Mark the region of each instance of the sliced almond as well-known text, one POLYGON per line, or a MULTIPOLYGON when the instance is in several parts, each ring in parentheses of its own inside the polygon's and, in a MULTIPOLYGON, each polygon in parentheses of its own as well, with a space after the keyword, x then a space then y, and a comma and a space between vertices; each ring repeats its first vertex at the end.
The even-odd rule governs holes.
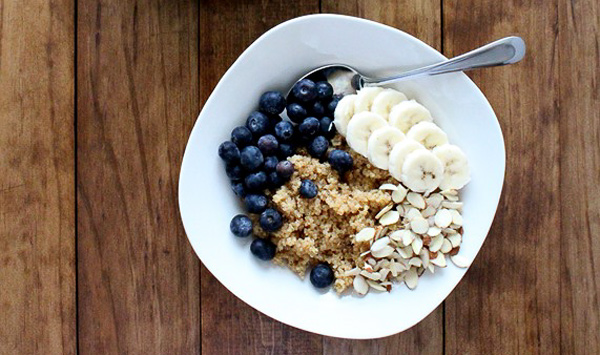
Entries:
POLYGON ((430 259, 430 263, 431 263, 439 267, 443 268, 447 266, 445 255, 442 253, 438 253, 436 258, 432 259, 430 259))
POLYGON ((426 268, 427 266, 428 268, 430 260, 429 256, 429 252, 427 250, 423 249, 422 249, 419 255, 420 258, 422 262, 422 266, 426 268))
POLYGON ((428 223, 430 227, 436 226, 435 225, 435 216, 431 216, 427 218, 428 223))
POLYGON ((426 202, 428 206, 431 206, 436 209, 439 208, 444 199, 444 196, 439 193, 434 193, 426 199, 426 202))
POLYGON ((442 232, 448 235, 457 234, 458 232, 458 231, 451 228, 445 228, 441 231, 444 231, 442 232))
POLYGON ((376 214, 375 219, 379 219, 386 213, 392 209, 394 205, 390 203, 390 204, 387 205, 381 210, 376 214))
POLYGON ((396 203, 400 203, 403 201, 407 194, 407 189, 405 188, 400 184, 397 185, 397 190, 393 191, 392 194, 392 201, 396 203))
POLYGON ((396 211, 388 211, 380 218, 379 222, 383 225, 385 226, 394 224, 398 222, 400 217, 399 213, 396 211))
POLYGON ((405 218, 406 218, 410 221, 411 221, 415 218, 419 218, 418 217, 422 218, 422 216, 419 210, 413 207, 408 207, 407 211, 406 209, 405 218))
POLYGON ((364 267, 364 271, 365 270, 368 272, 374 272, 373 265, 372 267, 369 263, 365 263, 364 267))
POLYGON ((387 190, 394 191, 398 190, 398 187, 395 185, 393 184, 387 183, 382 185, 378 188, 381 190, 387 190))
POLYGON ((417 267, 421 267, 423 264, 421 259, 419 258, 421 257, 414 257, 409 260, 409 265, 417 267))
POLYGON ((441 193, 444 197, 453 196, 458 196, 458 191, 454 189, 449 189, 441 191, 441 193))
POLYGON ((365 270, 360 271, 360 275, 368 279, 375 280, 379 280, 380 276, 381 276, 379 272, 369 272, 365 270))
POLYGON ((462 238, 460 234, 456 233, 448 236, 447 238, 450 242, 453 248, 457 247, 460 245, 461 241, 462 238))
POLYGON ((440 249, 441 252, 445 254, 450 252, 452 249, 453 248, 451 243, 448 239, 444 239, 442 245, 440 249))
POLYGON ((416 270, 412 268, 404 273, 404 280, 408 288, 412 290, 416 288, 418 281, 418 276, 416 270))
POLYGON ((459 210, 462 209, 463 205, 463 203, 461 202, 443 201, 441 204, 442 207, 455 210, 459 210))
POLYGON ((456 256, 460 249, 460 246, 456 246, 458 247, 453 248, 448 254, 451 256, 456 256))
POLYGON ((387 246, 390 242, 390 240, 388 237, 384 237, 377 240, 371 245, 371 250, 370 248, 372 255, 375 252, 380 250, 387 246))
POLYGON ((434 207, 430 205, 431 206, 427 206, 421 213, 424 218, 427 218, 431 216, 435 215, 436 211, 438 211, 434 207))
POLYGON ((394 248, 388 245, 386 245, 381 249, 376 251, 372 251, 372 255, 377 258, 382 258, 390 256, 394 251, 394 248))
POLYGON ((403 231, 401 230, 397 230, 393 232, 389 235, 389 238, 395 241, 401 241, 403 236, 403 231))
POLYGON ((368 227, 364 228, 356 234, 355 238, 356 242, 363 242, 370 241, 375 235, 375 229, 371 227, 368 227))
POLYGON ((380 275, 381 275, 379 280, 382 281, 386 280, 387 277, 390 272, 390 269, 389 269, 385 268, 387 269, 383 269, 380 271, 380 275))
POLYGON ((407 200, 415 207, 419 209, 424 209, 425 207, 425 201, 422 195, 418 193, 414 192, 409 192, 406 197, 407 200))
POLYGON ((367 263, 372 266, 374 266, 376 264, 376 260, 372 257, 371 256, 368 260, 367 258, 367 263))
POLYGON ((369 290, 369 286, 366 281, 362 276, 358 275, 354 278, 353 283, 354 290, 361 295, 365 295, 368 291, 369 290))
POLYGON ((422 246, 423 248, 423 243, 420 237, 416 237, 411 244, 414 254, 418 255, 420 253, 422 246))
POLYGON ((344 274, 343 276, 355 276, 359 274, 360 273, 360 269, 358 268, 352 268, 354 269, 347 270, 344 274))
POLYGON ((380 291, 387 291, 387 289, 379 284, 380 283, 367 279, 366 281, 369 286, 374 289, 380 291))
POLYGON ((433 226, 435 227, 430 227, 427 232, 427 235, 434 237, 440 234, 441 234, 442 230, 438 227, 437 227, 433 226))
POLYGON ((402 218, 403 217, 405 216, 405 212, 406 212, 403 206, 402 205, 398 205, 397 204, 396 209, 402 218))
POLYGON ((432 274, 435 272, 435 267, 434 265, 430 263, 427 268, 432 274))
POLYGON ((432 240, 429 246, 429 250, 432 252, 436 252, 439 251, 443 244, 444 238, 444 236, 440 234, 432 238, 432 240))
POLYGON ((413 250, 412 246, 408 246, 404 248, 399 248, 397 249, 402 258, 407 259, 411 258, 413 255, 413 250))
POLYGON ((440 209, 436 214, 434 219, 435 225, 436 225, 441 228, 445 228, 449 226, 452 222, 452 215, 448 209, 440 209))
POLYGON ((462 268, 466 268, 469 267, 470 263, 466 258, 460 255, 453 255, 455 256, 451 256, 450 258, 454 264, 458 267, 462 268))
POLYGON ((410 224, 412 231, 418 234, 424 234, 428 231, 429 227, 429 222, 422 217, 420 216, 411 220, 410 224))
POLYGON ((453 210, 450 210, 452 217, 452 226, 456 226, 458 227, 462 226, 463 222, 463 219, 460 213, 456 210, 452 209, 453 210))
POLYGON ((408 230, 403 230, 402 239, 402 243, 405 247, 411 245, 414 240, 416 236, 412 231, 408 230))

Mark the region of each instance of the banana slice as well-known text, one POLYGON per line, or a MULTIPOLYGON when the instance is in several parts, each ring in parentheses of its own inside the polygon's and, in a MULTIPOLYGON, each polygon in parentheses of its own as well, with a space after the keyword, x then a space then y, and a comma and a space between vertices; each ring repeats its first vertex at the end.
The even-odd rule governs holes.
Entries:
POLYGON ((467 158, 463 151, 457 146, 449 144, 441 145, 433 149, 433 154, 438 157, 444 166, 444 171, 442 180, 439 187, 443 190, 452 189, 460 189, 466 185, 470 180, 470 171, 467 158))
POLYGON ((402 173, 401 180, 404 185, 415 192, 430 192, 438 188, 444 176, 444 166, 439 158, 429 150, 419 149, 407 155, 402 167, 402 173))
POLYGON ((366 157, 368 154, 368 139, 375 130, 388 125, 387 121, 377 114, 370 112, 362 112, 353 116, 348 125, 346 139, 349 146, 358 153, 366 157))
POLYGON ((395 145, 392 149, 389 155, 389 169, 390 173, 393 177, 399 181, 401 181, 403 164, 407 155, 417 150, 426 150, 424 146, 417 142, 411 139, 406 138, 395 145))
POLYGON ((432 122, 433 119, 429 111, 423 106, 413 100, 409 100, 407 101, 402 101, 391 109, 389 116, 389 121, 391 125, 396 127, 405 133, 414 125, 422 121, 432 122))
POLYGON ((385 126, 373 131, 373 132, 368 139, 368 159, 375 167, 386 170, 389 168, 389 156, 392 149, 396 144, 404 139, 405 135, 397 128, 389 126, 385 126))
POLYGON ((341 135, 345 137, 346 135, 348 123, 354 114, 355 100, 356 102, 357 95, 353 94, 344 96, 338 103, 334 112, 334 124, 337 130, 341 135))
POLYGON ((389 114, 392 108, 399 103, 408 99, 403 93, 396 90, 387 88, 389 89, 385 89, 378 94, 373 101, 371 108, 371 112, 375 112, 382 116, 383 118, 388 119, 389 114))
POLYGON ((357 98, 355 102, 355 113, 358 113, 366 111, 370 111, 375 98, 379 93, 383 91, 383 89, 379 87, 366 87, 360 90, 359 90, 357 94, 357 98))
POLYGON ((406 135, 407 137, 412 139, 424 145, 427 149, 431 149, 448 143, 448 138, 445 132, 433 122, 419 122, 411 128, 406 135))

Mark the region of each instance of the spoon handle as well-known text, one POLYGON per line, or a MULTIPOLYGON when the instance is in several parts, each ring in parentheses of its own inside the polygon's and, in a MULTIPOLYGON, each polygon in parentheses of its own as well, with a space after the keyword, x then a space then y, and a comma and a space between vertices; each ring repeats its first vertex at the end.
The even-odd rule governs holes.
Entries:
POLYGON ((487 67, 499 66, 518 62, 525 56, 526 48, 524 41, 520 37, 512 36, 498 40, 466 53, 443 62, 412 70, 403 73, 396 76, 380 79, 376 79, 364 77, 362 82, 367 86, 377 86, 408 79, 412 79, 416 77, 428 76, 487 67))

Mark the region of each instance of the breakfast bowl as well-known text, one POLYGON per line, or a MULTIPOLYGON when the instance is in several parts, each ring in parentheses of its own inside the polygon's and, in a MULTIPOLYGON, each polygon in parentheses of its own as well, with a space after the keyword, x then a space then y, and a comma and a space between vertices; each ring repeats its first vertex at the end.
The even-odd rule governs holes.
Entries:
MULTIPOLYGON (((347 64, 370 76, 381 77, 445 60, 444 56, 423 42, 399 30, 371 21, 346 16, 322 14, 300 17, 278 25, 257 39, 232 65, 219 82, 205 104, 190 135, 182 163, 179 186, 179 205, 184 228, 194 250, 208 270, 231 292, 253 308, 285 324, 314 333, 335 337, 359 339, 379 338, 401 332, 415 325, 439 306, 469 270, 451 265, 432 274, 426 273, 419 280, 418 287, 412 290, 400 285, 389 292, 371 293, 363 297, 352 293, 338 295, 332 290, 319 290, 311 287, 308 277, 303 280, 286 268, 259 260, 249 252, 250 238, 234 238, 229 229, 231 217, 244 212, 244 208, 232 191, 217 151, 222 142, 228 140, 232 129, 244 122, 249 112, 255 110, 261 93, 271 90, 287 92, 297 79, 314 68, 333 63, 347 64), (375 316, 377 320, 364 327, 365 320, 375 316)), ((463 203, 464 232, 460 252, 462 257, 472 263, 486 238, 497 208, 503 184, 505 165, 505 152, 501 129, 491 106, 476 85, 464 73, 453 73, 402 82, 387 86, 403 92, 429 109, 436 122, 447 134, 450 140, 464 151, 469 160, 472 181, 460 192, 463 203)))

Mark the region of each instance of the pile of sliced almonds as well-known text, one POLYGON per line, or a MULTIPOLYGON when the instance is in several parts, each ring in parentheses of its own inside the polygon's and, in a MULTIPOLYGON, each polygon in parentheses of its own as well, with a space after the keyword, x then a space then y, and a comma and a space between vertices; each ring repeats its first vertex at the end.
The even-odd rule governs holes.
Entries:
POLYGON ((376 215, 379 225, 362 229, 354 237, 354 243, 369 243, 370 249, 360 255, 365 264, 346 272, 346 276, 354 276, 353 286, 356 292, 362 295, 366 294, 370 288, 380 291, 391 291, 392 281, 405 282, 409 289, 414 289, 417 285, 419 277, 427 270, 433 274, 436 267, 443 268, 447 266, 446 255, 449 255, 453 263, 458 267, 465 268, 469 266, 468 260, 457 254, 460 248, 463 231, 462 226, 463 222, 461 214, 462 206, 456 190, 447 190, 430 194, 430 195, 409 191, 403 185, 384 184, 379 189, 390 191, 393 203, 385 207, 376 215))

